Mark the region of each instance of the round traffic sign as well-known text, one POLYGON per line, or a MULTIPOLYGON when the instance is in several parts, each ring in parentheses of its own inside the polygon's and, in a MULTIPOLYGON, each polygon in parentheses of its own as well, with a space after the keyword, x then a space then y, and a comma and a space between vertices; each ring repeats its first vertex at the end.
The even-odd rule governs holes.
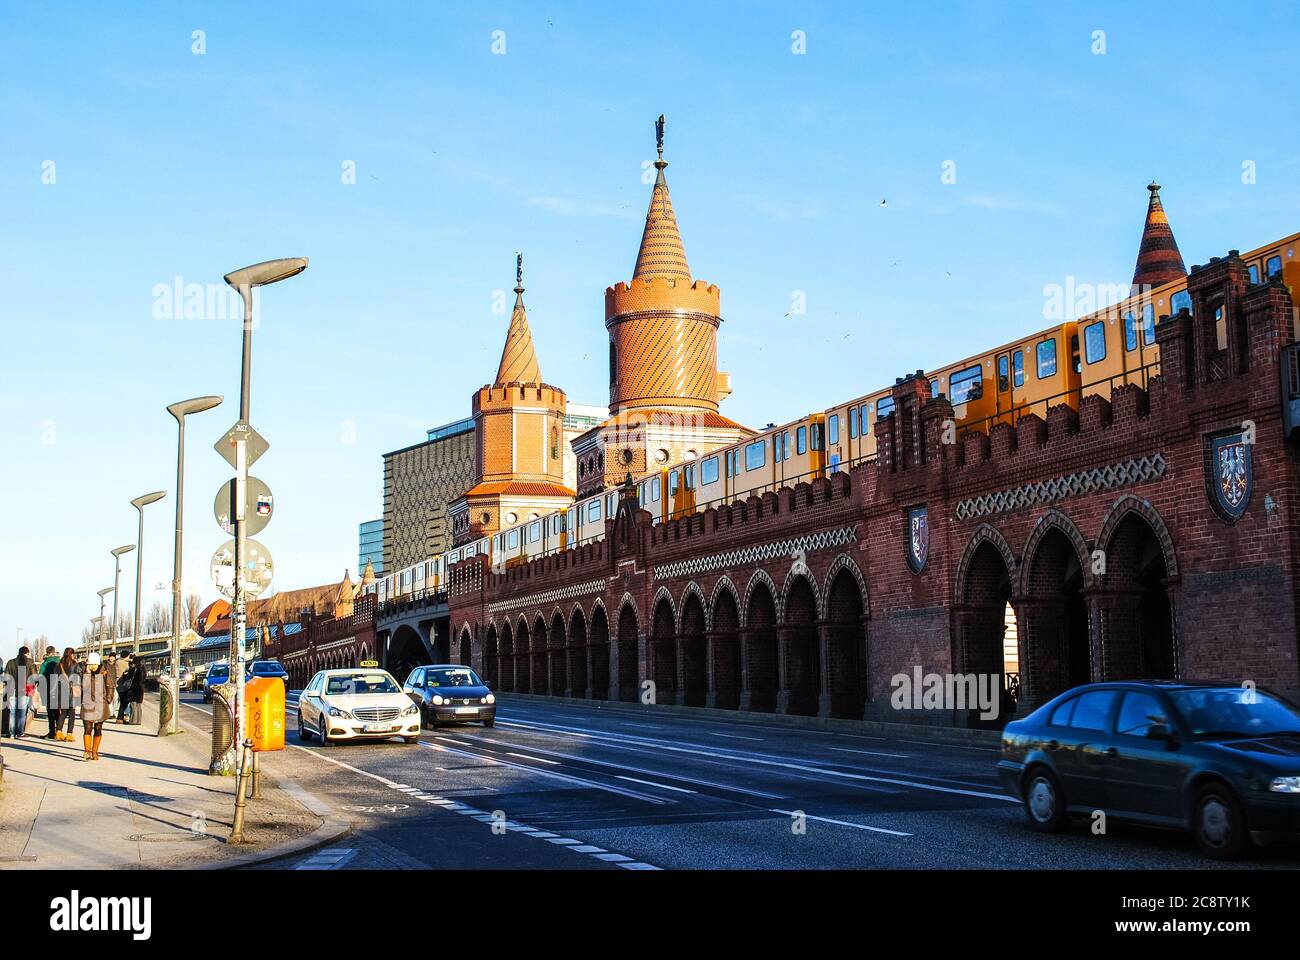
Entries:
MULTIPOLYGON (((246 535, 253 536, 261 532, 270 521, 274 505, 274 498, 266 484, 258 478, 248 476, 246 490, 247 505, 245 512, 246 535)), ((235 479, 233 478, 219 488, 214 503, 214 515, 220 528, 229 535, 234 534, 235 496, 235 479)))
MULTIPOLYGON (((244 585, 246 599, 255 599, 268 588, 273 578, 273 560, 266 547, 252 538, 245 538, 244 585)), ((235 574, 234 562, 235 542, 232 538, 215 551, 211 560, 211 576, 216 587, 225 597, 233 599, 235 574)))

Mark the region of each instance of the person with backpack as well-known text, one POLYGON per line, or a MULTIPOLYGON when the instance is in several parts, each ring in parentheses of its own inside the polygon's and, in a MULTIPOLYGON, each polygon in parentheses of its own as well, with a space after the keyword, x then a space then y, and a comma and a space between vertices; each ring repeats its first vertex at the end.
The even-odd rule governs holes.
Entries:
POLYGON ((67 681, 62 669, 62 661, 53 646, 49 646, 39 668, 40 679, 48 727, 48 732, 45 739, 54 740, 63 740, 60 730, 62 710, 67 704, 67 681))
POLYGON ((23 646, 16 657, 5 666, 5 673, 8 687, 6 705, 9 716, 9 736, 14 739, 20 739, 25 735, 27 723, 27 712, 35 686, 37 671, 36 665, 32 658, 28 647, 23 646))

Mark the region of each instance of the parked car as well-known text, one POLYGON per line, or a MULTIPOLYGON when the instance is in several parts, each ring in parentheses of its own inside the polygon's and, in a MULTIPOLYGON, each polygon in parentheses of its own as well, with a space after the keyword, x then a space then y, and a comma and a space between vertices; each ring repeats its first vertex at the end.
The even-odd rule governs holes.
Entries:
POLYGON ((230 664, 223 661, 211 664, 202 684, 203 699, 206 704, 212 702, 212 687, 228 682, 230 678, 230 664))
POLYGON ((1021 799, 1031 826, 1045 832, 1066 829, 1071 816, 1104 811, 1108 817, 1191 832, 1201 852, 1214 859, 1235 859, 1247 854, 1252 843, 1300 833, 1300 709, 1276 694, 1247 684, 1148 681, 1092 684, 1069 690, 1004 729, 998 770, 1006 788, 1021 799))
POLYGON ((289 675, 287 671, 277 660, 254 660, 247 667, 245 678, 246 682, 258 677, 274 677, 282 680, 287 691, 289 684, 289 675))
POLYGON ((360 740, 387 740, 399 735, 408 744, 418 743, 421 729, 419 709, 385 670, 368 668, 350 668, 319 671, 303 690, 298 702, 297 722, 299 739, 306 742, 316 737, 324 747, 339 741, 360 740))
POLYGON ((496 697, 472 669, 463 665, 445 664, 418 667, 409 674, 403 689, 421 708, 422 719, 425 725, 435 728, 440 722, 455 723, 481 722, 486 727, 492 727, 495 721, 496 697))

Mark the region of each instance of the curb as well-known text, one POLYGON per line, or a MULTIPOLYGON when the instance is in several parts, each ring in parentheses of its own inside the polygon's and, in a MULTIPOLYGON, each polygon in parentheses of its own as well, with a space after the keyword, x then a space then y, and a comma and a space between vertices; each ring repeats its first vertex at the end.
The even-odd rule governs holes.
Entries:
POLYGON ((262 864, 318 848, 323 846, 351 833, 351 823, 331 816, 324 821, 317 829, 308 834, 256 853, 252 853, 196 866, 195 870, 220 870, 235 869, 262 864))
POLYGON ((727 720, 742 724, 771 724, 788 726, 793 729, 807 728, 925 738, 945 743, 993 747, 1000 745, 1000 731, 969 728, 927 725, 897 722, 832 718, 744 711, 721 708, 668 705, 641 705, 627 702, 518 693, 498 693, 498 703, 514 700, 531 703, 546 703, 585 706, 596 711, 616 712, 638 717, 671 716, 727 720))

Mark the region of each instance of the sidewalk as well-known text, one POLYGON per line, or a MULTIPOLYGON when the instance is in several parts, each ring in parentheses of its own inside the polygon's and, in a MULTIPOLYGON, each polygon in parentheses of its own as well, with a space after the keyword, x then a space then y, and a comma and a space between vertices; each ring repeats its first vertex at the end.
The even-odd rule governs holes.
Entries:
MULTIPOLYGON (((158 710, 155 696, 145 702, 143 724, 134 726, 105 723, 100 761, 84 762, 80 721, 73 743, 33 738, 3 741, 5 772, 0 791, 0 869, 153 869, 219 867, 306 849, 336 837, 339 825, 324 821, 263 774, 262 799, 246 806, 245 834, 250 843, 236 846, 227 842, 234 809, 235 778, 206 775, 210 747, 207 735, 186 725, 184 733, 170 737, 156 737, 158 710)), ((43 717, 28 729, 44 734, 47 728, 43 717)))

